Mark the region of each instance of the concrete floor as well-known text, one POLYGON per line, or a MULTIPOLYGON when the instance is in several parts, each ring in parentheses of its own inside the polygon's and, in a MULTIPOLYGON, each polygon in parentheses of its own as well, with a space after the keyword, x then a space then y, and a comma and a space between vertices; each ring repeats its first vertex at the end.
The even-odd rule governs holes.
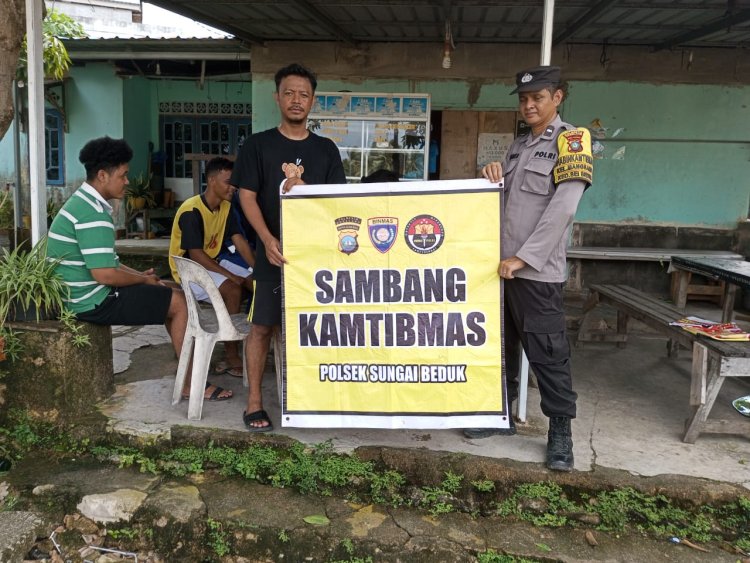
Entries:
MULTIPOLYGON (((681 441, 683 425, 690 412, 688 401, 691 361, 688 352, 678 359, 666 358, 666 341, 656 335, 635 330, 626 349, 619 349, 611 344, 590 344, 573 350, 574 385, 579 395, 578 415, 573 424, 576 467, 577 471, 595 471, 599 468, 621 469, 642 476, 666 474, 684 475, 740 484, 750 489, 750 419, 746 419, 748 433, 741 436, 702 434, 695 444, 686 444, 681 441)), ((235 398, 226 402, 204 403, 202 421, 187 421, 187 401, 171 407, 171 396, 177 363, 163 327, 145 327, 141 329, 117 328, 114 335, 117 393, 102 406, 114 431, 145 436, 168 436, 173 425, 189 425, 244 431, 241 417, 246 397, 241 380, 226 375, 211 377, 211 381, 235 391, 235 398)), ((421 448, 538 463, 544 459, 547 421, 539 409, 539 397, 536 388, 529 388, 528 422, 519 426, 519 434, 514 437, 493 437, 482 440, 467 440, 459 430, 339 430, 282 428, 275 378, 268 367, 264 383, 264 400, 277 432, 309 444, 331 440, 339 451, 350 451, 359 446, 374 445, 408 448, 421 448)), ((732 399, 750 393, 750 379, 729 378, 725 383, 713 409, 712 418, 742 418, 731 406, 732 399)), ((690 313, 710 318, 719 314, 714 306, 693 308, 690 313)))

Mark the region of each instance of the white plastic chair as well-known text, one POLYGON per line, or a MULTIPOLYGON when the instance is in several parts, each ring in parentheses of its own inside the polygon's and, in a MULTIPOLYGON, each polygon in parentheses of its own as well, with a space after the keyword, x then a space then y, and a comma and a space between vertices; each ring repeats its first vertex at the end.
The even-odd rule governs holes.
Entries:
POLYGON ((178 404, 182 397, 181 393, 192 353, 193 358, 191 384, 188 409, 188 420, 201 420, 203 401, 211 357, 217 341, 242 341, 243 377, 244 387, 248 386, 245 352, 245 339, 251 329, 245 313, 229 315, 220 293, 204 266, 184 257, 173 256, 186 298, 188 311, 188 323, 184 341, 179 360, 172 401, 173 406, 178 404), (190 287, 191 283, 201 286, 207 293, 213 309, 201 308, 190 287))

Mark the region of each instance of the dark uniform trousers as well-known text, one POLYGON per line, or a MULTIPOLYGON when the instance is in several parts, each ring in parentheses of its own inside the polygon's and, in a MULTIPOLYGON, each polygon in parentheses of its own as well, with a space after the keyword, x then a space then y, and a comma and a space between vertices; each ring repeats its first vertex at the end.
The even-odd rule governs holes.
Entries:
POLYGON ((547 417, 568 417, 575 418, 577 394, 573 391, 570 361, 570 346, 567 339, 563 306, 563 283, 544 282, 520 278, 504 279, 504 348, 509 402, 517 399, 520 355, 519 343, 523 346, 530 364, 536 376, 541 397, 541 409, 547 417))

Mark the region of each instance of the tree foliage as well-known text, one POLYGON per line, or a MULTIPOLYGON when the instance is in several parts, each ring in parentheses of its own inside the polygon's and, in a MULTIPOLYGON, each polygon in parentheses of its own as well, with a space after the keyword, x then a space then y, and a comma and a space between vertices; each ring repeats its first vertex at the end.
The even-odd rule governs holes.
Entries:
POLYGON ((19 53, 22 46, 25 27, 25 5, 24 0, 0 0, 0 14, 3 14, 3 23, 0 27, 0 138, 1 140, 13 119, 12 85, 16 74, 19 53))
MULTIPOLYGON (((0 28, 0 139, 2 139, 13 119, 12 92, 12 83, 14 79, 27 80, 27 70, 26 42, 24 32, 26 28, 25 15, 25 0, 0 0, 0 12, 9 16, 0 28)), ((72 63, 61 39, 87 37, 81 25, 69 16, 51 9, 45 15, 42 26, 43 42, 43 60, 45 76, 61 80, 72 63)))
MULTIPOLYGON (((44 74, 46 78, 62 79, 71 64, 71 60, 61 39, 83 38, 87 36, 81 25, 68 15, 51 9, 43 20, 42 30, 44 74)), ((26 81, 27 76, 27 50, 26 39, 24 39, 18 62, 17 79, 26 81)))

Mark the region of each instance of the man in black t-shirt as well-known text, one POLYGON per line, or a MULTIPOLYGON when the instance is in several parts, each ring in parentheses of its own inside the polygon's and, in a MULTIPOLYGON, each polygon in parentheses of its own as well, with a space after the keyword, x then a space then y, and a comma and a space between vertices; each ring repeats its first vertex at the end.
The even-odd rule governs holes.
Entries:
POLYGON ((252 329, 247 344, 247 354, 249 385, 247 408, 243 415, 244 424, 250 431, 263 432, 272 430, 272 424, 262 405, 261 380, 273 330, 281 325, 281 267, 286 261, 280 250, 280 190, 285 193, 298 184, 344 184, 346 180, 339 152, 333 141, 314 134, 307 129, 307 119, 313 104, 317 80, 311 71, 300 65, 293 64, 279 70, 275 76, 276 91, 274 97, 281 114, 281 124, 277 127, 254 135, 245 142, 236 161, 231 183, 240 189, 240 201, 244 213, 257 235, 255 275, 255 289, 251 314, 252 329))

